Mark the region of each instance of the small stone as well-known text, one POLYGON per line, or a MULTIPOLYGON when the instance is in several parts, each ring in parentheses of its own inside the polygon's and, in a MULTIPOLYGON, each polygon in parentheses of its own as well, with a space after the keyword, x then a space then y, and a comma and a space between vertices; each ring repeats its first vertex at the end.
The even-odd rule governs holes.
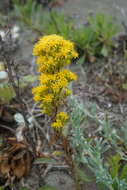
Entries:
POLYGON ((8 75, 6 71, 0 71, 0 82, 2 82, 8 79, 8 75))

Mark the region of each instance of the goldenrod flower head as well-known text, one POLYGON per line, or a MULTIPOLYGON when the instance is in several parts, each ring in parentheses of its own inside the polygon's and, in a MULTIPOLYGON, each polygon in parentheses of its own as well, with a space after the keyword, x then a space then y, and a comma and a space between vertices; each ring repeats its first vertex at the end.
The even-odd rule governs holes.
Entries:
POLYGON ((34 96, 34 100, 37 102, 41 101, 43 96, 47 93, 47 87, 45 85, 42 85, 35 87, 32 89, 32 93, 34 96))
POLYGON ((55 121, 57 122, 53 122, 51 126, 56 129, 58 130, 59 129, 63 128, 63 125, 61 121, 59 120, 55 121))
POLYGON ((35 94, 33 98, 35 102, 36 101, 37 102, 41 101, 41 96, 37 94, 35 94))
POLYGON ((61 36, 59 36, 55 34, 51 35, 48 35, 40 38, 40 41, 39 39, 38 43, 35 44, 33 51, 33 55, 37 56, 41 54, 39 53, 45 53, 43 52, 50 53, 53 51, 55 52, 59 52, 60 47, 63 47, 63 49, 65 48, 65 50, 68 50, 66 53, 68 53, 69 49, 70 50, 73 49, 74 46, 73 43, 67 40, 66 40, 61 36), (67 49, 66 49, 65 47, 67 47, 67 49))
POLYGON ((56 129, 61 128, 65 125, 69 117, 65 112, 59 112, 60 109, 64 99, 71 94, 71 92, 68 88, 68 84, 72 81, 77 79, 76 75, 70 71, 66 69, 64 69, 65 66, 71 63, 72 58, 76 58, 78 55, 74 48, 74 44, 60 36, 53 34, 54 35, 50 35, 42 37, 35 45, 33 49, 33 55, 37 56, 37 59, 38 69, 40 73, 39 80, 39 84, 37 87, 33 88, 32 92, 34 96, 34 100, 38 102, 40 102, 40 107, 42 110, 42 112, 52 117, 54 122, 52 123, 52 127, 56 129))
POLYGON ((41 55, 37 57, 37 59, 36 63, 38 64, 42 64, 48 59, 44 56, 41 56, 41 55))
POLYGON ((42 99, 44 103, 51 103, 53 99, 53 95, 52 94, 49 94, 45 95, 42 99))
POLYGON ((66 121, 68 120, 69 116, 64 112, 59 112, 56 117, 56 119, 60 119, 60 120, 65 122, 66 121))
POLYGON ((42 73, 39 78, 41 84, 43 84, 47 85, 52 81, 54 80, 54 75, 48 74, 46 74, 42 73))
POLYGON ((33 94, 37 94, 35 93, 41 94, 41 93, 46 91, 47 90, 47 86, 43 85, 39 85, 39 86, 33 88, 32 91, 33 94))
POLYGON ((69 117, 65 112, 59 112, 56 116, 56 121, 52 123, 52 127, 58 129, 59 129, 63 128, 67 121, 68 121, 69 117))
POLYGON ((54 83, 53 85, 52 83, 52 89, 53 93, 57 94, 58 93, 60 92, 61 88, 59 84, 58 83, 54 83))
POLYGON ((73 80, 77 80, 77 75, 68 70, 64 69, 65 70, 61 70, 59 73, 59 76, 60 74, 62 78, 62 75, 65 79, 66 78, 69 82, 73 80))
POLYGON ((53 73, 58 71, 58 69, 59 69, 66 65, 70 63, 70 61, 72 58, 76 58, 78 55, 76 51, 74 49, 74 44, 71 42, 67 40, 66 40, 62 37, 55 34, 51 35, 50 35, 42 37, 35 45, 33 51, 33 55, 37 56, 37 64, 41 65, 40 66, 39 70, 43 70, 43 72, 53 73), (45 71, 43 68, 45 65, 45 71))

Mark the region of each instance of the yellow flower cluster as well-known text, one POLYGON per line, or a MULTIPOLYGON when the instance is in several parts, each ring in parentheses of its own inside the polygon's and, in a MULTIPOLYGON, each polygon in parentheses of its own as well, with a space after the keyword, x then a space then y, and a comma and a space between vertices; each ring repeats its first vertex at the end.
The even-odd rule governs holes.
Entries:
POLYGON ((61 112, 57 113, 55 122, 52 123, 52 127, 58 129, 63 127, 69 118, 69 116, 64 112, 61 112))
POLYGON ((77 79, 76 75, 70 71, 66 69, 64 69, 65 66, 71 63, 72 58, 76 58, 78 56, 76 51, 74 50, 74 46, 72 42, 69 41, 64 39, 63 37, 53 34, 54 35, 50 35, 42 37, 35 45, 33 51, 33 55, 37 56, 37 60, 38 68, 40 73, 39 80, 39 85, 32 90, 34 96, 34 100, 38 102, 40 102, 40 106, 42 109, 43 113, 44 113, 52 117, 54 122, 52 123, 52 127, 57 128, 57 129, 63 127, 67 120, 68 120, 68 116, 67 114, 63 112, 59 112, 59 110, 64 100, 67 96, 71 94, 71 92, 68 88, 68 84, 72 81, 77 79))
POLYGON ((54 74, 54 72, 58 72, 63 66, 70 64, 72 58, 76 58, 78 55, 76 51, 74 49, 74 44, 60 36, 53 34, 54 35, 50 35, 42 37, 35 45, 33 51, 33 55, 37 56, 37 63, 39 66, 39 71, 42 72, 47 73, 54 74))

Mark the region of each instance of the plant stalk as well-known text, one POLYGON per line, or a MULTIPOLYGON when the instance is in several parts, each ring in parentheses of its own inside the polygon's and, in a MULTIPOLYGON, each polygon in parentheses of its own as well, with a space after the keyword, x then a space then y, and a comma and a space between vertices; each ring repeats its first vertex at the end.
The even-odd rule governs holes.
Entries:
POLYGON ((75 190, 81 190, 81 188, 80 181, 81 181, 79 176, 77 172, 77 167, 74 161, 72 155, 73 157, 73 151, 71 147, 70 148, 70 144, 68 138, 62 135, 64 134, 60 133, 61 143, 62 141, 62 146, 64 150, 65 154, 65 158, 66 162, 70 168, 75 184, 75 190))

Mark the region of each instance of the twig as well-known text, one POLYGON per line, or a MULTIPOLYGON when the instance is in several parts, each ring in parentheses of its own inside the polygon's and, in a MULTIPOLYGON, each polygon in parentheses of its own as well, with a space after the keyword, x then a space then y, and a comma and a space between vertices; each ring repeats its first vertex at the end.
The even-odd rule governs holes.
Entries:
MULTIPOLYGON (((21 107, 21 114, 23 115, 25 122, 26 127, 28 128, 28 122, 25 114, 25 110, 23 102, 20 94, 19 87, 18 85, 18 88, 14 79, 13 73, 12 66, 14 63, 14 62, 9 54, 10 52, 7 53, 5 48, 6 48, 4 43, 1 38, 1 43, 2 49, 1 47, 3 62, 4 60, 5 67, 7 70, 9 81, 9 82, 12 86, 15 92, 16 96, 18 102, 21 107)), ((11 32, 9 27, 8 32, 8 37, 11 43, 11 32)), ((17 74, 16 75, 17 77, 17 74)), ((18 80, 17 81, 18 83, 18 80)))
POLYGON ((1 124, 0 123, 0 128, 6 129, 10 131, 11 133, 15 134, 15 130, 14 130, 11 128, 5 125, 1 124))
POLYGON ((61 170, 65 169, 69 169, 69 166, 67 165, 53 165, 49 164, 43 174, 43 178, 45 178, 48 172, 53 169, 61 170))
POLYGON ((127 33, 127 27, 124 21, 121 22, 123 23, 121 23, 126 33, 127 33))
POLYGON ((124 114, 123 106, 119 103, 119 106, 121 114, 124 114))
POLYGON ((28 104, 24 99, 23 101, 26 106, 27 110, 29 114, 32 118, 33 125, 34 123, 36 127, 41 131, 44 136, 45 136, 45 134, 44 130, 39 123, 38 123, 33 114, 35 106, 37 105, 35 103, 32 109, 30 109, 28 104))

